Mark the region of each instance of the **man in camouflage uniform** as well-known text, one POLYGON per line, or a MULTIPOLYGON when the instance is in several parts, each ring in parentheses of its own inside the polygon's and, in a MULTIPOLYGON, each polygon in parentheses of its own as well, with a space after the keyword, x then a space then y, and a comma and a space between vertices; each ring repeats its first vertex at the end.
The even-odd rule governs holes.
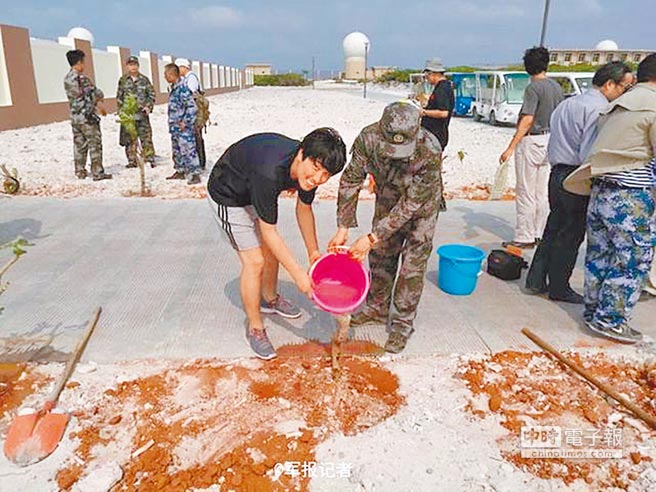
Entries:
POLYGON ((402 351, 414 330, 413 323, 422 292, 427 262, 432 252, 432 242, 442 198, 441 161, 441 148, 437 137, 420 127, 421 114, 419 108, 408 102, 396 102, 387 106, 380 121, 364 128, 356 139, 351 150, 352 158, 340 179, 337 216, 338 230, 328 247, 346 244, 349 228, 357 227, 356 211, 360 189, 368 173, 373 176, 376 184, 376 198, 372 232, 359 238, 350 248, 351 254, 362 261, 368 251, 372 280, 365 307, 353 317, 350 325, 386 324, 389 334, 385 347, 388 352, 397 353, 402 351))
MULTIPOLYGON (((135 56, 130 56, 126 64, 128 73, 124 75, 119 79, 116 99, 119 110, 123 106, 127 95, 131 94, 136 98, 139 110, 135 117, 136 129, 141 145, 145 162, 149 163, 151 167, 155 167, 154 157, 155 153, 152 141, 152 131, 149 116, 153 109, 155 102, 155 92, 151 81, 144 75, 139 72, 139 59, 135 56)), ((137 168, 136 148, 127 132, 121 126, 120 135, 120 145, 124 146, 128 162, 126 168, 137 168)))
MULTIPOLYGON (((204 92, 198 76, 192 70, 192 64, 187 58, 176 58, 175 63, 179 68, 183 82, 191 91, 199 111, 198 117, 202 116, 200 112, 199 98, 204 97, 204 92)), ((206 165, 206 157, 204 140, 202 133, 203 129, 196 124, 194 131, 197 152, 201 169, 205 169, 206 165)))
POLYGON ((69 102, 71 123, 74 141, 74 154, 75 174, 80 179, 85 179, 88 175, 86 168, 87 153, 90 153, 91 167, 91 172, 94 181, 111 179, 113 175, 104 173, 102 161, 102 138, 100 126, 100 119, 95 112, 97 107, 101 115, 107 115, 102 103, 104 97, 103 92, 94 85, 89 78, 84 75, 84 52, 80 50, 69 50, 66 55, 71 68, 64 80, 64 88, 69 102))
POLYGON ((613 101, 599 118, 596 137, 585 165, 570 175, 564 182, 566 190, 574 192, 590 192, 590 199, 587 212, 587 245, 585 265, 585 325, 592 333, 625 343, 636 343, 642 339, 642 334, 630 325, 630 317, 649 273, 656 237, 656 54, 651 54, 638 65, 637 74, 638 84, 613 101), (588 182, 588 186, 578 186, 576 182, 588 182))
POLYGON ((197 111, 195 103, 191 92, 181 79, 179 68, 174 64, 168 64, 165 68, 165 78, 171 85, 168 108, 168 120, 172 143, 172 149, 175 172, 166 179, 187 179, 187 183, 191 185, 200 183, 200 167, 194 133, 194 127, 197 111))

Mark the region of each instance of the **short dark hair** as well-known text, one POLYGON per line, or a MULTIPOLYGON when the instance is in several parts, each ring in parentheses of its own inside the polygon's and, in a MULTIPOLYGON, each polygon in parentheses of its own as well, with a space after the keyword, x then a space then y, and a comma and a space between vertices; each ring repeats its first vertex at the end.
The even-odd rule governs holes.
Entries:
POLYGON ((549 51, 543 47, 534 47, 526 50, 523 57, 523 61, 526 72, 530 75, 536 75, 547 70, 549 63, 549 51))
POLYGON ((164 71, 167 72, 173 72, 176 76, 180 77, 180 70, 178 66, 174 63, 170 63, 166 65, 165 64, 164 71))
POLYGON ((645 58, 638 66, 637 71, 637 80, 639 83, 646 82, 656 82, 656 53, 652 53, 645 58))
POLYGON ((346 162, 346 147, 341 137, 337 131, 331 128, 326 127, 317 129, 308 134, 302 141, 301 146, 304 158, 312 158, 316 159, 332 176, 342 171, 346 162))
POLYGON ((69 50, 66 54, 67 59, 69 64, 72 68, 74 66, 79 62, 85 59, 85 53, 81 50, 77 49, 73 50, 69 50))
POLYGON ((625 63, 618 61, 614 61, 605 64, 596 71, 592 80, 592 84, 597 87, 601 87, 610 80, 617 84, 621 83, 621 82, 627 73, 631 73, 631 68, 625 63))

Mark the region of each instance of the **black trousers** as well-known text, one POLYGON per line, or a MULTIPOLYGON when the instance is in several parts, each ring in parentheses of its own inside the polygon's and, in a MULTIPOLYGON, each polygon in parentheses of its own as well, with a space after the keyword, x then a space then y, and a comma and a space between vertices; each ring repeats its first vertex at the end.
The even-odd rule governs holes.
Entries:
POLYGON ((568 193, 563 187, 562 183, 577 167, 559 164, 552 167, 549 182, 549 194, 550 212, 542 239, 536 251, 526 278, 526 288, 540 290, 548 290, 550 295, 559 296, 564 295, 569 288, 569 281, 575 265, 579 248, 583 241, 586 227, 586 217, 589 197, 568 193))
POLYGON ((197 151, 200 165, 201 169, 206 169, 206 158, 204 141, 202 133, 202 128, 201 130, 195 129, 194 133, 197 151))

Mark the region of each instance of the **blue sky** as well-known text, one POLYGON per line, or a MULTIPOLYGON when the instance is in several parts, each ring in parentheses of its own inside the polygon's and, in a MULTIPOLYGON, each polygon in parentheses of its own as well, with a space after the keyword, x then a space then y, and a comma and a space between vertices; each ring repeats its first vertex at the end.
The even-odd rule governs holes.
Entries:
MULTIPOLYGON (((359 30, 367 34, 371 41, 370 65, 390 65, 409 68, 420 67, 427 58, 438 56, 448 65, 515 62, 520 60, 524 49, 539 42, 544 0, 443 0, 423 1, 401 0, 320 2, 291 0, 260 1, 250 0, 214 2, 198 0, 120 1, 63 1, 47 0, 31 1, 0 0, 0 23, 28 27, 33 37, 55 39, 66 34, 69 28, 80 24, 94 33, 96 47, 118 44, 136 51, 145 49, 162 54, 170 54, 238 66, 251 62, 270 62, 279 70, 310 68, 312 55, 317 58, 317 68, 339 70, 343 67, 341 41, 348 32, 359 30)), ((559 48, 592 47, 600 40, 608 38, 615 40, 621 48, 656 49, 656 37, 653 32, 656 15, 656 0, 552 0, 546 45, 559 48)))

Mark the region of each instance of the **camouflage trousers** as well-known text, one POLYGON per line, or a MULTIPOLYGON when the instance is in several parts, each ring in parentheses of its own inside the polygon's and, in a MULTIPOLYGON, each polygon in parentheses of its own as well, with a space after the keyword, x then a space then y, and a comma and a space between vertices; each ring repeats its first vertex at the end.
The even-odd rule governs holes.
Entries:
MULTIPOLYGON (((152 130, 149 119, 145 118, 135 120, 138 138, 141 144, 144 160, 147 164, 154 163, 155 153, 152 138, 152 130)), ((125 147, 125 151, 129 166, 130 165, 137 165, 136 152, 136 147, 132 143, 130 137, 126 135, 125 140, 121 134, 121 142, 125 147)), ((120 132, 124 132, 123 127, 120 132)))
POLYGON ((102 138, 100 125, 95 123, 86 123, 72 123, 73 138, 74 146, 74 158, 75 174, 79 176, 87 174, 86 168, 87 154, 89 154, 91 163, 91 175, 96 176, 102 175, 104 171, 102 160, 102 138))
POLYGON ((182 131, 171 131, 172 153, 174 164, 174 169, 179 172, 183 172, 187 176, 196 174, 200 174, 200 165, 197 151, 194 131, 194 129, 182 131))
POLYGON ((386 240, 380 242, 369 252, 369 263, 371 271, 371 286, 363 312, 375 317, 388 318, 388 331, 396 331, 408 336, 414 332, 413 324, 420 299, 422 294, 427 263, 433 251, 433 239, 437 218, 437 214, 430 217, 414 219, 405 224, 402 229, 386 240))
POLYGON ((593 184, 587 216, 587 247, 585 265, 585 319, 601 326, 615 327, 627 322, 641 292, 645 280, 650 270, 656 236, 655 200, 652 192, 646 189, 622 188, 598 181, 593 184))

